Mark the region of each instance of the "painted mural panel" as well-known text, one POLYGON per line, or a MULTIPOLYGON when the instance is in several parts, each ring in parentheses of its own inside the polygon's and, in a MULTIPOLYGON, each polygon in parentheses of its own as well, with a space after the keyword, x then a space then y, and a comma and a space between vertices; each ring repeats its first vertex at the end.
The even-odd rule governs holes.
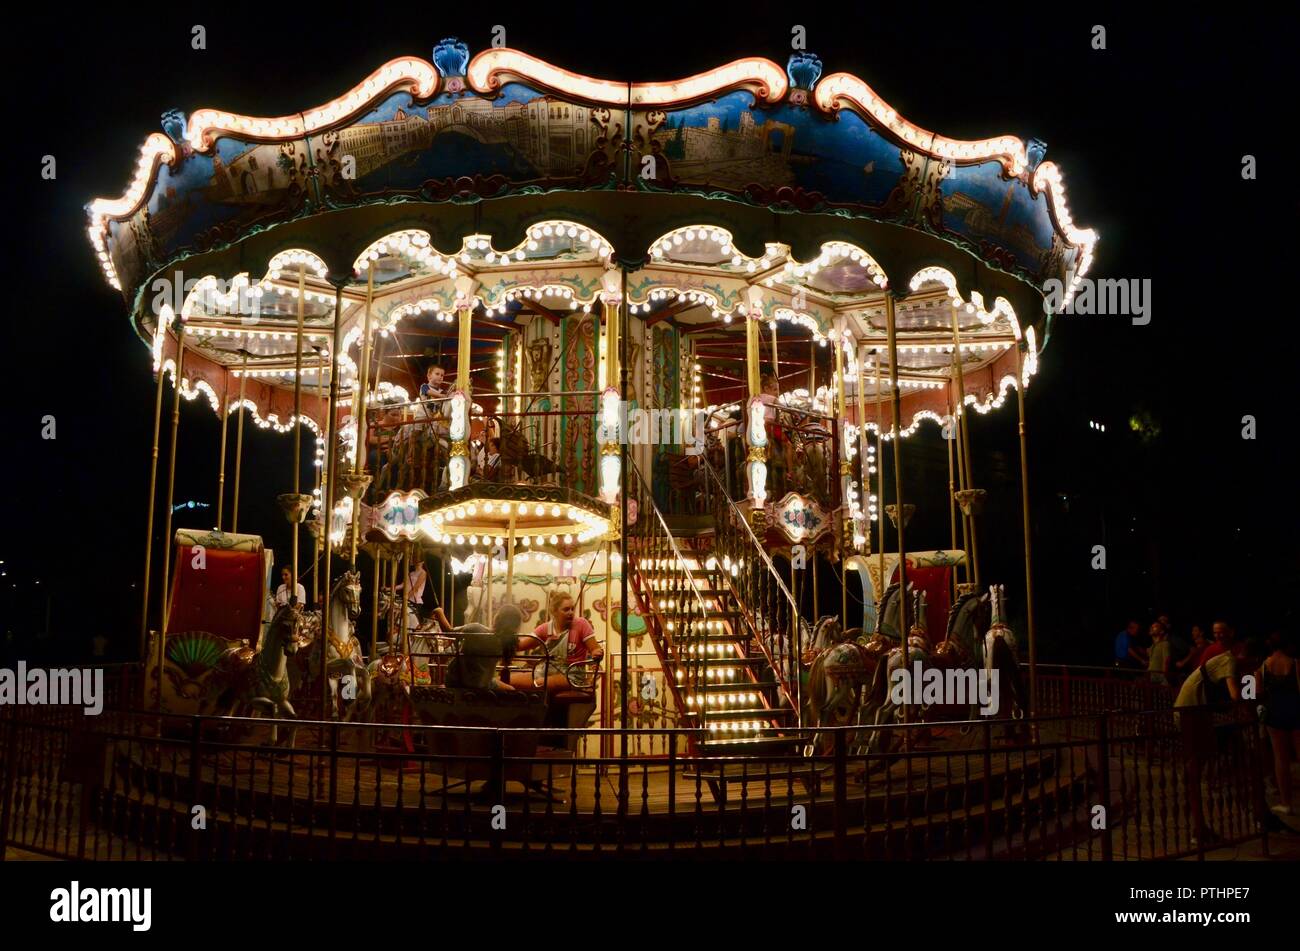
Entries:
POLYGON ((862 118, 849 112, 832 121, 803 106, 781 105, 767 109, 757 108, 750 92, 734 92, 693 108, 669 111, 651 137, 666 161, 673 186, 718 189, 749 194, 757 200, 782 187, 796 188, 830 203, 851 202, 878 209, 884 208, 905 170, 899 149, 873 132, 862 118))

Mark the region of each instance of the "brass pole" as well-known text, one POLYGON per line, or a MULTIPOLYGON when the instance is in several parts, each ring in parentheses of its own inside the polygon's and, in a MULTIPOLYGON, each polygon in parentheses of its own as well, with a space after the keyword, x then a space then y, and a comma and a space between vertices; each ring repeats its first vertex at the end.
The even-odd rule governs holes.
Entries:
MULTIPOLYGON (((968 486, 968 481, 963 450, 964 441, 961 424, 955 409, 952 414, 953 436, 953 453, 956 465, 956 483, 958 489, 965 490, 968 486)), ((970 554, 970 531, 969 518, 962 511, 960 515, 962 549, 967 556, 962 568, 962 577, 969 583, 972 577, 970 554)), ((953 405, 952 392, 956 386, 955 380, 956 368, 954 363, 953 376, 951 380, 949 403, 953 405)), ((958 352, 955 347, 953 352, 958 352)), ((954 496, 952 503, 956 501, 954 496)))
POLYGON ((232 534, 238 532, 239 505, 242 469, 242 452, 245 410, 244 402, 246 393, 247 371, 249 352, 244 348, 242 355, 239 398, 240 402, 237 426, 236 457, 232 523, 232 534))
MULTIPOLYGON (((884 497, 884 464, 883 417, 881 355, 877 348, 875 358, 876 380, 876 411, 878 456, 877 465, 878 578, 879 589, 876 593, 877 604, 881 603, 887 583, 884 572, 885 532, 884 497)), ((881 627, 884 618, 877 618, 877 629, 881 627)))
MULTIPOLYGON (((486 563, 484 574, 484 585, 486 598, 482 623, 491 626, 493 618, 492 587, 494 576, 494 560, 489 552, 486 563)), ((513 556, 507 560, 508 566, 513 565, 513 556)))
MULTIPOLYGON (((353 469, 354 473, 364 473, 366 469, 366 440, 368 429, 366 422, 366 403, 370 354, 371 319, 373 298, 374 268, 367 268, 367 291, 363 325, 360 377, 353 385, 353 407, 355 423, 357 428, 356 447, 353 469)), ((361 524, 361 497, 354 500, 352 527, 351 560, 354 567, 361 524)))
POLYGON ((333 719, 334 712, 329 701, 329 687, 326 667, 327 653, 326 647, 330 636, 330 601, 332 594, 332 545, 329 534, 332 527, 337 475, 335 471, 337 432, 338 381, 342 331, 342 282, 336 286, 329 388, 329 399, 324 458, 322 524, 322 543, 324 547, 324 568, 322 574, 324 593, 321 628, 321 685, 322 719, 333 719))
POLYGON ((412 678, 414 681, 414 662, 410 657, 408 611, 408 603, 410 596, 410 547, 409 544, 402 546, 401 569, 402 599, 400 605, 401 652, 408 661, 412 678))
MULTIPOLYGON (((898 369, 895 308, 892 293, 885 297, 888 344, 891 366, 893 449, 899 557, 898 571, 900 580, 899 603, 900 633, 904 669, 910 669, 907 614, 906 549, 904 539, 906 519, 902 486, 901 453, 901 396, 898 379, 898 369)), ((908 719, 908 707, 905 703, 902 707, 903 721, 908 719)))
MULTIPOLYGON (((870 475, 867 450, 868 440, 865 422, 865 395, 864 391, 866 364, 866 346, 859 345, 857 349, 858 357, 858 369, 855 387, 856 417, 859 435, 858 443, 860 482, 860 510, 862 514, 863 537, 865 542, 865 554, 870 552, 870 542, 871 534, 869 521, 867 518, 870 483, 870 475)), ((847 586, 847 568, 845 563, 841 580, 847 586)), ((867 595, 864 590, 864 626, 865 624, 865 600, 867 595)))
POLYGON ((455 622, 454 611, 454 604, 448 592, 450 574, 448 562, 448 549, 443 547, 440 557, 441 580, 440 584, 441 602, 448 619, 454 626, 455 622))
MULTIPOLYGON (((963 362, 961 358, 958 310, 954 307, 952 316, 955 362, 960 412, 960 423, 962 435, 962 450, 967 478, 967 488, 973 488, 974 475, 971 462, 970 438, 965 401, 963 362)), ((978 541, 976 520, 974 516, 969 518, 970 525, 970 559, 977 593, 981 585, 978 552, 978 541)))
MULTIPOLYGON (((142 612, 140 636, 140 655, 142 664, 146 658, 153 535, 160 436, 162 399, 165 380, 165 372, 161 364, 161 355, 156 386, 153 442, 151 456, 149 501, 147 513, 146 542, 142 600, 142 612)), ((161 315, 157 319, 161 321, 161 315)))
POLYGON ((220 448, 217 513, 216 526, 217 531, 221 531, 223 516, 224 491, 227 449, 230 373, 227 369, 223 391, 221 409, 219 415, 222 429, 221 433, 220 448))
POLYGON ((810 566, 812 578, 813 600, 813 615, 812 619, 815 620, 819 617, 819 584, 817 567, 818 551, 815 544, 811 553, 810 566))
MULTIPOLYGON (((305 288, 305 263, 300 261, 298 288, 297 315, 297 330, 295 341, 294 414, 293 421, 294 425, 292 491, 296 496, 300 491, 301 441, 302 424, 301 426, 302 341, 304 326, 305 288)), ((298 576, 300 533, 300 524, 296 519, 292 527, 292 551, 291 555, 292 571, 291 587, 288 593, 291 600, 295 595, 298 576)))
POLYGON ((171 608, 169 590, 171 577, 170 566, 172 555, 172 507, 174 503, 174 490, 180 410, 182 395, 183 365, 185 349, 183 319, 177 322, 177 354, 175 366, 175 380, 169 452, 169 467, 164 519, 164 555, 160 613, 161 623, 159 631, 157 661, 157 681, 159 712, 162 708, 162 670, 165 653, 165 640, 171 608))
MULTIPOLYGON (((508 603, 513 603, 512 597, 514 569, 514 556, 516 524, 516 516, 512 514, 509 525, 508 534, 508 551, 510 555, 507 561, 506 598, 508 603)), ((489 604, 491 604, 491 596, 489 591, 489 604)))
POLYGON ((815 394, 816 384, 816 344, 815 339, 810 338, 808 381, 808 389, 810 405, 815 394))
MULTIPOLYGON (((324 394, 324 362, 323 349, 317 347, 317 387, 319 400, 317 433, 324 434, 326 425, 326 406, 324 394)), ((321 534, 313 538, 312 601, 313 605, 320 603, 319 581, 321 549, 325 532, 323 529, 321 534)), ((315 488, 320 491, 323 487, 324 457, 323 452, 317 461, 321 464, 313 466, 315 473, 315 488)), ((320 518, 323 526, 327 521, 322 508, 320 518)), ((322 501, 318 504, 323 505, 323 492, 322 501)))
POLYGON ((778 337, 777 321, 774 319, 771 326, 772 336, 772 356, 773 376, 777 383, 779 388, 780 375, 779 370, 779 360, 778 337))
POLYGON ((382 557, 380 545, 375 545, 372 550, 373 564, 373 579, 370 647, 369 659, 373 660, 377 655, 377 646, 379 611, 379 594, 381 582, 381 571, 382 557))
MULTIPOLYGON (((840 457, 841 493, 845 491, 846 481, 851 487, 852 466, 848 458, 846 433, 848 425, 846 403, 846 386, 844 374, 843 348, 847 339, 845 315, 841 314, 838 338, 834 342, 838 427, 837 453, 840 457)), ((842 629, 847 627, 847 584, 844 564, 847 558, 847 552, 851 538, 851 522, 841 515, 841 533, 840 564, 841 609, 840 616, 842 629)), ((841 498, 841 513, 848 509, 848 498, 841 498)))
MULTIPOLYGON (((614 656, 611 640, 614 612, 612 599, 613 543, 611 539, 606 546, 606 559, 605 602, 607 606, 607 617, 608 619, 605 643, 609 648, 610 657, 614 656)), ((601 728, 608 728, 612 722, 611 712, 612 708, 612 679, 606 675, 604 679, 604 688, 601 709, 601 728)), ((608 756, 612 750, 612 745, 606 736, 601 737, 602 756, 608 756)), ((620 618, 620 637, 624 636, 625 620, 620 618)), ((623 611, 621 603, 618 610, 623 611)))
POLYGON ((1037 711, 1037 658, 1034 614, 1030 506, 1026 432, 1025 383, 1023 367, 1023 353, 1019 345, 1016 345, 1017 361, 1018 428, 1021 469, 1022 518, 1024 532, 1026 603, 1027 614, 1026 621, 1029 646, 1030 701, 1027 716, 1032 717, 1037 711))
MULTIPOLYGON (((957 550, 957 508, 955 498, 956 489, 954 468, 955 438, 945 438, 948 469, 948 486, 950 517, 950 546, 953 551, 957 550)), ((957 593, 956 588, 958 573, 955 565, 951 573, 951 595, 955 602, 957 593)), ((952 413, 951 399, 949 402, 949 413, 950 425, 955 425, 955 418, 952 413)))

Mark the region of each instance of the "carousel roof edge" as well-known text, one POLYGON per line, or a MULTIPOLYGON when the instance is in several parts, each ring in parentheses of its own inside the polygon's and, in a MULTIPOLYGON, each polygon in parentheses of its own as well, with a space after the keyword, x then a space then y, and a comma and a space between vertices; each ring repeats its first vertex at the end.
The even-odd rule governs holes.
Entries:
MULTIPOLYGON (((640 151, 642 173, 624 186, 702 192, 683 172, 692 164, 691 147, 681 145, 686 122, 702 117, 706 124, 689 129, 706 152, 728 136, 762 140, 754 159, 775 170, 770 180, 736 184, 734 197, 784 212, 839 212, 915 227, 965 245, 975 257, 1019 275, 1041 290, 1053 278, 1063 283, 1066 301, 1091 264, 1097 233, 1076 226, 1066 200, 1063 175, 1040 141, 1007 135, 978 140, 953 140, 906 121, 858 77, 844 71, 821 77, 821 60, 812 53, 794 53, 784 69, 764 57, 747 57, 677 81, 640 83, 593 79, 510 48, 487 49, 470 59, 467 46, 453 39, 439 42, 430 61, 414 56, 395 57, 330 102, 284 117, 252 117, 204 107, 188 116, 175 109, 163 114, 163 132, 147 136, 128 187, 116 198, 97 198, 86 205, 89 237, 108 282, 131 300, 120 274, 147 275, 168 263, 306 214, 393 197, 389 181, 370 197, 340 177, 331 144, 354 127, 411 120, 401 102, 429 126, 433 109, 477 106, 480 117, 508 98, 512 106, 529 93, 547 102, 580 106, 605 133, 611 133, 610 107, 621 107, 633 129, 617 128, 617 146, 592 136, 593 146, 609 151, 592 176, 592 158, 566 182, 557 179, 552 168, 531 168, 517 184, 501 174, 446 177, 447 190, 430 179, 411 195, 418 201, 463 201, 502 196, 544 180, 551 190, 608 189, 616 176, 614 152, 640 151), (774 166, 775 148, 789 160, 792 140, 814 118, 831 127, 846 116, 895 150, 885 174, 888 197, 876 203, 851 187, 842 195, 789 186, 790 170, 774 166), (1020 221, 1020 233, 980 233, 987 217, 977 196, 991 187, 985 166, 995 167, 1000 182, 1022 185, 1028 218, 1041 195, 1052 236, 1046 240, 1043 221, 1020 221), (277 164, 291 182, 284 197, 259 187, 254 150, 278 147, 277 164), (191 221, 175 227, 178 205, 201 210, 202 225, 231 212, 201 233, 191 221), (985 180, 964 191, 943 191, 945 181, 967 176, 967 170, 979 170, 985 180), (736 93, 753 98, 734 131, 736 93), (647 158, 665 158, 656 178, 643 181, 647 158), (231 191, 237 164, 247 157, 241 195, 231 191), (268 196, 285 206, 267 214, 268 196), (902 169, 896 183, 887 180, 895 165, 902 169), (983 223, 967 229, 961 216, 983 223), (260 198, 256 216, 247 211, 260 198)), ((813 150, 794 156, 803 163, 841 159, 838 150, 820 154, 813 150)), ((710 195, 722 193, 706 169, 702 181, 710 195)), ((474 135, 474 123, 452 123, 449 129, 474 135)), ((501 133, 478 131, 480 145, 501 133)), ((870 177, 875 160, 862 167, 870 177)))

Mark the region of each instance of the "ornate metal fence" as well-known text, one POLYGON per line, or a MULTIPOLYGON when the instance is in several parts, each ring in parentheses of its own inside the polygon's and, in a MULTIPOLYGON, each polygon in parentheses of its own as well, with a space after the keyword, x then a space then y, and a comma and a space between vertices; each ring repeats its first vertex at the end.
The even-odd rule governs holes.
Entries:
POLYGON ((1262 747, 1257 725, 1227 711, 1213 746, 1194 764, 1167 712, 1125 713, 1136 733, 1120 728, 1117 714, 1040 718, 1032 723, 1032 743, 1003 737, 1001 723, 896 725, 910 737, 885 746, 905 753, 855 755, 849 729, 831 731, 828 755, 770 754, 718 757, 689 755, 698 730, 659 731, 668 756, 595 759, 603 730, 507 730, 285 721, 276 726, 297 729, 297 746, 267 746, 270 722, 119 712, 92 719, 67 709, 5 707, 0 723, 0 845, 64 858, 181 860, 455 856, 562 853, 583 856, 617 853, 656 857, 681 853, 766 857, 1103 860, 1168 858, 1195 855, 1208 846, 1263 838, 1262 747))

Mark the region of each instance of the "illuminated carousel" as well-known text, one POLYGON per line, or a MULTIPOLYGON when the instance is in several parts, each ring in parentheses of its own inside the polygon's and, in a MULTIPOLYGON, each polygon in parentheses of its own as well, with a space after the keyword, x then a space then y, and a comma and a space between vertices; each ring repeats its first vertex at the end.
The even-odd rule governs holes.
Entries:
MULTIPOLYGON (((981 544, 1005 544, 1012 532, 981 533, 982 489, 973 482, 968 413, 989 413, 1017 393, 1023 465, 1024 397, 1051 325, 1042 300, 1054 281, 1069 295, 1090 266, 1096 235, 1073 224, 1060 172, 1036 139, 953 140, 908 123, 851 73, 825 74, 816 55, 796 52, 785 66, 754 56, 672 83, 593 80, 508 48, 471 53, 461 41, 443 40, 426 59, 393 59, 334 101, 287 116, 249 117, 211 109, 170 113, 145 143, 125 194, 89 204, 89 234, 107 280, 121 292, 157 375, 153 483, 165 424, 171 425, 162 550, 148 556, 141 637, 146 709, 201 717, 243 710, 292 719, 268 689, 231 690, 236 659, 279 684, 301 719, 404 724, 403 756, 451 755, 444 741, 411 742, 418 725, 542 726, 572 733, 545 748, 595 762, 687 759, 724 800, 731 773, 697 765, 712 756, 817 755, 815 727, 858 722, 872 670, 918 655, 991 664, 986 628, 1034 661, 1031 573, 990 589, 980 569, 981 544), (461 717, 476 704, 445 684, 449 661, 463 656, 465 638, 402 604, 421 564, 450 627, 493 626, 507 605, 522 614, 522 636, 548 620, 556 590, 569 597, 603 655, 572 666, 565 715, 554 718, 555 691, 492 697, 503 716, 461 717), (171 525, 176 436, 185 401, 207 403, 223 420, 215 526, 171 525), (908 549, 906 486, 894 479, 908 435, 943 428, 949 451, 950 535, 927 550, 908 549), (295 530, 290 571, 310 589, 307 606, 269 607, 273 559, 238 507, 250 485, 276 493, 295 530), (247 473, 241 449, 247 424, 287 433, 284 471, 247 473), (1006 629, 1006 597, 1027 599, 1028 631, 1006 629), (841 590, 821 594, 817 563, 832 565, 841 590), (298 475, 314 446, 316 485, 298 475)), ((536 786, 537 762, 505 775, 536 786)))

